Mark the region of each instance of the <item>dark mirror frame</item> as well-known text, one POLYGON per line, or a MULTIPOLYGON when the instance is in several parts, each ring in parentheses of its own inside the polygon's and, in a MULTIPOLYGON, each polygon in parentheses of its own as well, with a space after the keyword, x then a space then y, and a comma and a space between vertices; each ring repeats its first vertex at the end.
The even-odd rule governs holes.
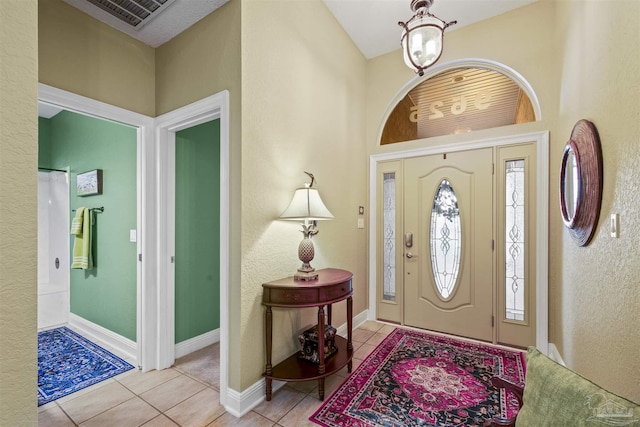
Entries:
POLYGON ((595 233, 599 217, 602 197, 603 179, 603 167, 601 146, 599 136, 596 127, 592 122, 583 119, 578 121, 574 127, 570 139, 567 143, 563 152, 560 171, 560 204, 563 221, 573 239, 578 246, 587 246, 595 233), (578 177, 577 197, 573 216, 569 216, 565 196, 565 181, 569 172, 567 165, 571 151, 575 154, 578 177))

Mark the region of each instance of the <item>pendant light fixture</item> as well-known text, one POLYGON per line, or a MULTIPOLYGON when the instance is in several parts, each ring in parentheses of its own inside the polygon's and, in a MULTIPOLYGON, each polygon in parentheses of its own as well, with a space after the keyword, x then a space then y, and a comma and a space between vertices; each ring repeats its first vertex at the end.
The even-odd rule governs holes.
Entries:
POLYGON ((457 21, 452 21, 447 23, 429 12, 434 0, 412 0, 410 7, 415 14, 407 23, 401 22, 397 23, 404 28, 401 38, 401 44, 403 52, 404 61, 408 67, 414 69, 421 77, 424 73, 424 70, 436 62, 440 57, 442 53, 443 39, 443 33, 446 28, 457 23, 457 21))

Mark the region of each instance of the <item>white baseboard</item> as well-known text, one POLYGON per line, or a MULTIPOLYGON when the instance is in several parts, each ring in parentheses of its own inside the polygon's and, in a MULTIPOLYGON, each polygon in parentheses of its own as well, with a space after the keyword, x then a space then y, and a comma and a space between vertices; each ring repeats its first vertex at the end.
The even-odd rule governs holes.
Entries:
POLYGON ((216 329, 211 331, 210 331, 179 343, 175 344, 175 349, 174 351, 176 359, 201 349, 215 343, 220 341, 220 329, 216 329))
MULTIPOLYGON (((355 329, 360 326, 367 321, 368 310, 364 310, 364 311, 356 315, 352 320, 352 329, 355 329)), ((337 328, 336 334, 341 336, 346 337, 347 333, 347 325, 348 324, 344 323, 337 328)))
MULTIPOLYGON (((242 392, 227 388, 227 399, 224 406, 226 411, 235 417, 240 418, 249 412, 258 405, 264 401, 266 397, 265 392, 266 384, 263 378, 242 392)), ((280 381, 272 381, 272 393, 274 393, 286 384, 286 382, 280 381)))
MULTIPOLYGON (((227 389, 227 394, 225 404, 225 409, 232 415, 236 417, 241 417, 265 400, 265 380, 261 379, 252 385, 244 391, 240 392, 231 389, 227 389)), ((352 327, 355 329, 367 320, 367 309, 354 317, 352 327)), ((347 332, 347 324, 345 323, 337 327, 337 335, 346 336, 347 332)), ((279 381, 273 381, 272 386, 272 392, 275 392, 287 383, 279 381)))
POLYGON ((549 352, 548 356, 553 360, 563 366, 567 366, 566 365, 560 353, 554 343, 549 343, 549 344, 548 348, 549 352))
POLYGON ((89 339, 104 347, 109 347, 115 351, 118 356, 132 360, 137 361, 137 343, 103 327, 72 313, 69 313, 68 322, 71 327, 76 329, 89 339))

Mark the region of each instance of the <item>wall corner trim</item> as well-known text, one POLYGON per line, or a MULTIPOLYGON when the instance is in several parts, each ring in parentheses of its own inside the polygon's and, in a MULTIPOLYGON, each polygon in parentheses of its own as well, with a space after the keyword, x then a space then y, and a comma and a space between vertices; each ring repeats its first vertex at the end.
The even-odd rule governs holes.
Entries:
POLYGON ((548 355, 551 359, 555 361, 561 365, 566 367, 566 365, 558 349, 555 344, 551 343, 549 343, 548 348, 548 355))

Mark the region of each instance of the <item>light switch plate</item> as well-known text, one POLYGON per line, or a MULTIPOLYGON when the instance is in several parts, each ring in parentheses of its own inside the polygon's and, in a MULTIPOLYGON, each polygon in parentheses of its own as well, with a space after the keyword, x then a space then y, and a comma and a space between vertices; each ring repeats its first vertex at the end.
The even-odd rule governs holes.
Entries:
POLYGON ((365 223, 363 218, 358 218, 357 223, 357 228, 362 229, 365 227, 365 223))
POLYGON ((619 214, 611 214, 610 217, 610 233, 611 237, 618 238, 619 236, 619 214))
POLYGON ((130 242, 136 242, 137 240, 137 230, 133 229, 131 230, 130 231, 130 242))

